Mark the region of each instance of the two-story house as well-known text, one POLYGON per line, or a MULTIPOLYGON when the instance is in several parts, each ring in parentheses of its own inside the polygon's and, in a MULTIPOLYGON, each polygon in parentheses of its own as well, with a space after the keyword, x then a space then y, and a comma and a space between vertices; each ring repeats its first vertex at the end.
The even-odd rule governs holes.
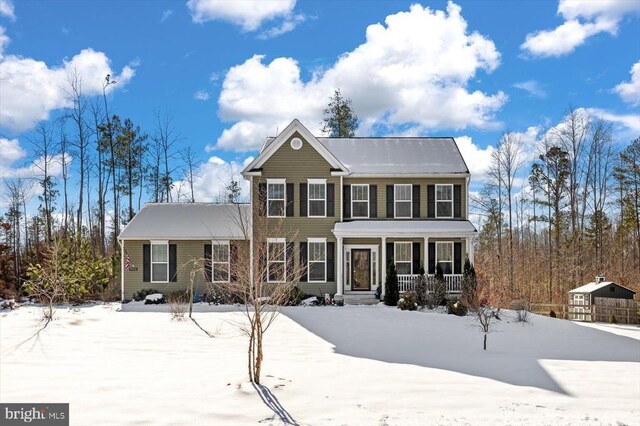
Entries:
POLYGON ((453 138, 330 138, 313 136, 297 119, 277 136, 266 140, 259 154, 243 171, 243 176, 250 181, 252 214, 286 224, 287 231, 296 230, 292 242, 275 235, 266 242, 282 252, 293 243, 295 250, 287 250, 295 257, 294 261, 306 270, 300 281, 300 288, 307 293, 331 293, 342 299, 372 297, 379 286, 384 295, 387 264, 394 262, 397 271, 400 291, 408 289, 421 268, 433 276, 438 262, 443 269, 449 293, 461 292, 463 264, 467 255, 473 261, 472 239, 477 231, 468 219, 468 189, 470 173, 453 138))
POLYGON ((266 245, 265 253, 278 253, 267 258, 267 280, 275 282, 284 280, 291 265, 298 265, 303 272, 298 286, 308 294, 335 294, 337 299, 371 300, 378 289, 384 294, 387 264, 395 263, 400 291, 406 291, 422 268, 431 276, 439 263, 443 269, 449 293, 461 292, 463 264, 467 256, 473 261, 472 240, 476 231, 468 219, 468 189, 470 174, 453 138, 329 138, 313 136, 298 120, 294 120, 276 137, 267 139, 258 155, 241 173, 250 183, 250 205, 236 206, 208 204, 147 204, 123 230, 119 237, 122 250, 122 296, 129 299, 137 290, 151 287, 164 292, 187 289, 195 258, 205 259, 205 270, 196 277, 196 291, 202 292, 208 282, 224 282, 233 279, 229 271, 235 250, 262 244, 266 245), (238 214, 244 217, 241 221, 231 217, 238 214), (253 226, 237 226, 243 221, 253 226), (267 227, 273 235, 264 235, 267 227))

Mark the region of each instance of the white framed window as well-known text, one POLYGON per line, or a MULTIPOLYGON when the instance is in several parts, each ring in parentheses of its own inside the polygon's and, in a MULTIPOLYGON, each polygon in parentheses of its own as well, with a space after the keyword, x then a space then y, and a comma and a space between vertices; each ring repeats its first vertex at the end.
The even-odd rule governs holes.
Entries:
POLYGON ((394 259, 397 275, 407 275, 412 273, 412 242, 394 242, 394 259))
POLYGON ((307 252, 308 266, 308 282, 326 282, 326 238, 309 238, 307 247, 308 253, 307 252))
POLYGON ((436 189, 435 199, 436 205, 436 217, 441 218, 453 218, 453 184, 437 184, 435 189, 436 189))
POLYGON ((212 273, 212 281, 218 283, 230 281, 230 245, 228 241, 212 241, 212 257, 211 261, 212 273))
POLYGON ((395 184, 394 187, 394 218, 412 218, 412 184, 395 184))
POLYGON ((369 218, 369 184, 357 184, 355 185, 351 185, 351 218, 369 218))
POLYGON ((448 275, 453 274, 453 242, 435 242, 436 252, 436 265, 440 264, 443 271, 443 274, 448 275))
POLYGON ((284 238, 269 238, 267 241, 267 281, 271 283, 285 282, 286 278, 286 242, 284 238))
POLYGON ((576 305, 585 305, 585 299, 584 294, 573 294, 573 304, 576 305))
POLYGON ((326 179, 308 179, 308 217, 326 217, 326 179))
POLYGON ((156 283, 164 283, 169 282, 169 261, 168 257, 169 251, 169 246, 168 241, 151 241, 151 282, 156 283))
POLYGON ((267 179, 267 217, 285 217, 286 195, 286 184, 285 179, 267 179))

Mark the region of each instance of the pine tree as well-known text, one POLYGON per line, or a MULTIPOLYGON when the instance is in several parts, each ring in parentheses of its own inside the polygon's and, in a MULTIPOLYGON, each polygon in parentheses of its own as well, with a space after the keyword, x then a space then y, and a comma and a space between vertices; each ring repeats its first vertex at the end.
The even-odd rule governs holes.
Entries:
POLYGON ((467 297, 472 295, 475 291, 477 287, 477 282, 475 270, 468 257, 466 257, 463 272, 463 298, 467 297))
POLYGON ((386 286, 384 298, 384 303, 389 306, 397 306, 399 298, 399 292, 397 278, 397 274, 395 266, 393 262, 389 262, 387 270, 386 279, 386 286))
POLYGON ((327 108, 323 110, 324 116, 322 123, 323 125, 322 131, 329 134, 330 137, 353 137, 358 124, 358 118, 351 106, 351 99, 345 98, 341 95, 340 89, 336 89, 327 108))

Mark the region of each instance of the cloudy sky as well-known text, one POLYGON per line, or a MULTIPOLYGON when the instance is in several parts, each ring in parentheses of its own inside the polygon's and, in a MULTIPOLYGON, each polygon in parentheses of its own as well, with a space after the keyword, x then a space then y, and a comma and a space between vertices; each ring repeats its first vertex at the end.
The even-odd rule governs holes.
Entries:
POLYGON ((525 141, 534 141, 544 129, 556 125, 571 106, 613 122, 617 143, 624 145, 640 134, 640 0, 476 1, 228 1, 206 0, 172 1, 61 1, 0 0, 0 179, 30 173, 36 159, 28 140, 38 122, 59 116, 69 105, 64 89, 65 75, 74 68, 82 75, 84 91, 91 95, 101 93, 103 77, 110 72, 118 82, 109 93, 110 109, 153 133, 155 110, 171 113, 183 147, 191 146, 203 160, 197 187, 200 199, 212 198, 218 191, 212 181, 230 166, 239 169, 264 141, 296 117, 317 133, 323 109, 335 88, 351 99, 360 119, 359 136, 412 135, 456 137, 470 167, 478 178, 486 167, 492 147, 504 131, 520 132, 525 141))

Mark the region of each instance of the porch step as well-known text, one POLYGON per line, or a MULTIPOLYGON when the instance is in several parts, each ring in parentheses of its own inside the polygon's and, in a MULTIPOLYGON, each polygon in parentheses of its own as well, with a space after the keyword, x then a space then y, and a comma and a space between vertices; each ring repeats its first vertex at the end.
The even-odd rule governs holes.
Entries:
POLYGON ((344 305, 376 305, 380 301, 374 297, 376 296, 370 295, 343 295, 344 305))

